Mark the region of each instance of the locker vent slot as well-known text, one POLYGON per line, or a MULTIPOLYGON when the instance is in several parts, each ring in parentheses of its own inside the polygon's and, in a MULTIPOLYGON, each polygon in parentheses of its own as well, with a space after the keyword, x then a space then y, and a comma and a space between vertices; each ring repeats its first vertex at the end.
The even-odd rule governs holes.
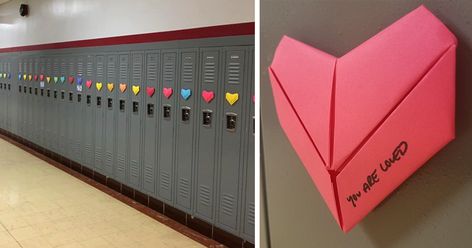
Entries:
POLYGON ((179 181, 180 185, 179 190, 179 195, 183 198, 188 199, 189 197, 189 183, 188 179, 182 178, 181 177, 179 181))
POLYGON ((200 195, 201 203, 206 206, 210 206, 211 197, 210 196, 210 188, 204 185, 200 185, 200 195))
POLYGON ((254 225, 255 223, 255 207, 254 202, 250 202, 252 203, 249 203, 248 210, 248 220, 249 224, 254 225))
POLYGON ((163 171, 161 171, 160 182, 161 182, 160 185, 161 183, 161 188, 165 190, 169 190, 170 182, 170 178, 169 174, 163 171))
POLYGON ((231 216, 233 213, 235 198, 231 195, 227 194, 223 194, 222 200, 221 202, 222 208, 222 212, 227 215, 231 216))

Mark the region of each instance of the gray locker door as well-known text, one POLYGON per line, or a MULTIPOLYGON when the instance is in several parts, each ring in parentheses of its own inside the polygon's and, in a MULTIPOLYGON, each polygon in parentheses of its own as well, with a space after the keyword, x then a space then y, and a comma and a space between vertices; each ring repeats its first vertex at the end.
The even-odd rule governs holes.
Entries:
POLYGON ((120 85, 117 85, 118 97, 117 107, 118 107, 116 127, 116 158, 115 179, 123 183, 127 182, 126 181, 126 173, 128 162, 128 148, 127 150, 129 127, 128 123, 129 101, 128 96, 130 91, 128 82, 129 72, 129 53, 123 53, 119 55, 119 84, 123 84, 127 87, 124 92, 121 92, 120 85))
POLYGON ((103 140, 103 121, 105 104, 104 97, 104 90, 106 90, 105 79, 106 74, 105 69, 105 65, 106 61, 104 55, 96 55, 96 80, 95 85, 93 85, 95 93, 95 122, 95 169, 101 173, 104 171, 103 164, 104 138, 103 140), (97 88, 97 84, 101 83, 102 87, 99 91, 97 88))
POLYGON ((39 74, 43 73, 45 68, 44 67, 44 62, 43 58, 38 56, 37 59, 37 70, 35 71, 34 82, 37 86, 38 87, 40 92, 39 97, 40 99, 38 112, 39 118, 37 125, 39 126, 40 145, 44 147, 49 150, 51 149, 51 148, 47 142, 46 144, 46 137, 44 127, 45 116, 44 115, 46 109, 45 102, 46 93, 44 88, 41 88, 41 86, 39 82, 39 74))
MULTIPOLYGON (((59 112, 58 110, 59 115, 56 116, 59 124, 59 132, 60 130, 59 137, 59 154, 65 157, 67 156, 67 146, 68 142, 67 137, 67 100, 66 91, 67 89, 64 82, 63 84, 59 81, 55 84, 52 75, 50 81, 51 82, 47 83, 50 88, 56 86, 58 93, 58 99, 57 103, 59 106, 59 112)), ((60 63, 59 67, 61 76, 67 76, 67 59, 64 55, 60 57, 60 63)))
POLYGON ((143 92, 145 100, 145 105, 143 109, 145 115, 144 124, 144 136, 143 175, 143 188, 146 193, 155 196, 156 181, 155 183, 157 163, 156 161, 157 155, 157 116, 160 112, 157 106, 157 98, 160 97, 157 91, 158 87, 158 79, 160 76, 160 53, 157 51, 151 51, 146 53, 146 89, 143 89, 143 92))
POLYGON ((239 227, 238 215, 240 206, 240 194, 241 184, 240 180, 242 169, 242 147, 241 142, 243 130, 243 124, 245 120, 243 113, 244 105, 244 93, 245 77, 246 49, 242 47, 240 48, 229 48, 225 49, 224 88, 224 94, 221 96, 226 98, 227 93, 234 94, 238 94, 240 99, 231 106, 226 100, 223 105, 224 107, 223 119, 220 123, 223 127, 221 134, 221 152, 219 174, 219 185, 217 208, 217 225, 221 228, 238 235, 239 227))
POLYGON ((72 90, 75 94, 74 98, 75 114, 73 115, 74 123, 74 139, 75 143, 74 148, 75 148, 74 152, 74 156, 73 160, 81 165, 83 162, 82 156, 83 150, 83 127, 85 120, 83 117, 84 115, 84 98, 82 92, 84 87, 80 92, 77 87, 79 84, 83 86, 84 82, 85 59, 84 55, 76 55, 76 64, 75 79, 72 85, 73 90, 72 90))
POLYGON ((18 69, 16 73, 12 75, 12 79, 17 82, 18 87, 14 90, 17 92, 17 97, 18 109, 17 118, 18 130, 17 135, 23 137, 24 128, 23 127, 23 113, 24 109, 23 104, 23 87, 22 83, 19 78, 23 69, 22 64, 21 58, 17 57, 16 61, 15 62, 16 66, 18 69))
POLYGON ((34 87, 34 94, 33 99, 34 97, 33 114, 33 124, 34 138, 34 142, 38 145, 42 145, 41 143, 40 128, 40 109, 41 111, 40 104, 40 93, 39 84, 36 83, 33 78, 33 75, 37 73, 39 68, 39 63, 38 65, 37 57, 33 57, 33 66, 32 70, 30 74, 31 78, 32 79, 28 78, 29 83, 34 87))
POLYGON ((27 64, 26 79, 25 81, 28 86, 28 109, 27 107, 28 115, 28 120, 27 125, 28 135, 27 137, 29 141, 34 142, 34 119, 33 121, 34 115, 34 104, 35 106, 34 99, 34 88, 30 81, 28 81, 28 75, 32 73, 33 65, 33 61, 31 57, 28 57, 27 64))
MULTIPOLYGON (((75 101, 75 96, 74 91, 75 93, 73 82, 72 83, 68 80, 64 83, 66 98, 66 108, 65 106, 66 111, 65 116, 66 120, 67 132, 67 148, 66 157, 74 161, 75 156, 74 152, 76 151, 75 142, 75 130, 74 115, 76 114, 75 107, 76 102, 75 101)), ((67 78, 74 78, 76 67, 76 60, 75 56, 71 54, 67 54, 67 78)))
POLYGON ((26 58, 22 57, 21 61, 21 65, 22 69, 19 79, 23 87, 22 102, 22 137, 26 139, 28 131, 27 130, 27 118, 28 112, 27 95, 28 89, 27 91, 26 81, 23 80, 23 76, 26 72, 26 58))
POLYGON ((129 149, 129 179, 128 183, 136 189, 140 190, 142 187, 141 181, 142 175, 141 137, 142 134, 141 121, 143 109, 142 92, 144 86, 143 82, 144 56, 143 52, 134 52, 130 55, 132 59, 131 68, 132 75, 131 76, 130 101, 129 105, 130 109, 130 124, 129 149), (137 93, 133 92, 138 89, 137 93))
POLYGON ((254 81, 255 77, 254 72, 254 49, 251 49, 249 58, 250 62, 247 67, 247 73, 249 85, 245 91, 248 92, 248 97, 245 97, 247 108, 247 116, 245 132, 244 136, 246 137, 246 146, 245 173, 243 177, 243 180, 245 184, 244 197, 244 203, 241 215, 243 219, 241 232, 245 238, 254 243, 255 227, 255 103, 254 98, 255 94, 254 81))
POLYGON ((194 140, 195 126, 195 107, 198 99, 195 95, 197 88, 197 73, 198 49, 183 49, 179 51, 180 61, 180 65, 178 85, 180 95, 177 108, 178 110, 176 137, 176 173, 175 175, 176 189, 175 193, 176 207, 188 212, 193 212, 192 204, 193 186, 193 171, 195 139, 194 140))
POLYGON ((200 71, 199 90, 198 97, 203 99, 199 101, 198 120, 197 122, 198 134, 195 181, 196 189, 196 200, 195 215, 200 218, 212 223, 214 219, 215 178, 216 166, 218 144, 217 133, 220 128, 221 108, 217 108, 223 104, 224 98, 219 90, 221 82, 221 58, 222 54, 220 48, 207 48, 201 49, 200 58, 200 71))
POLYGON ((115 121, 117 103, 116 100, 116 94, 117 88, 115 88, 117 80, 117 62, 118 58, 117 54, 111 54, 107 56, 107 76, 106 80, 107 84, 112 84, 113 88, 111 92, 109 91, 107 86, 104 84, 102 90, 106 92, 106 99, 104 99, 105 117, 105 126, 104 130, 105 138, 105 160, 104 158, 105 174, 108 176, 113 177, 113 166, 115 162, 115 121))
POLYGON ((18 106, 17 87, 18 87, 15 80, 14 79, 15 72, 14 68, 15 62, 13 58, 8 59, 8 66, 7 75, 9 75, 8 82, 9 80, 10 85, 9 89, 10 97, 10 101, 12 104, 10 108, 10 116, 9 116, 11 121, 10 128, 10 132, 17 134, 17 126, 18 128, 17 119, 18 106))
POLYGON ((5 93, 6 93, 4 89, 5 79, 3 79, 3 66, 4 62, 2 58, 0 58, 0 72, 2 75, 0 78, 0 105, 1 103, 0 110, 0 128, 5 129, 6 125, 6 118, 5 114, 6 110, 6 100, 5 93), (4 124, 5 122, 5 126, 4 124))
POLYGON ((46 100, 45 121, 46 139, 53 152, 59 153, 60 147, 60 118, 60 101, 59 97, 58 88, 56 84, 52 88, 50 83, 47 83, 47 77, 56 76, 60 74, 60 57, 45 56, 46 65, 46 69, 43 75, 43 81, 44 87, 46 91, 46 100))
POLYGON ((87 81, 94 83, 94 62, 95 57, 90 54, 86 56, 86 66, 85 75, 83 81, 84 81, 83 92, 84 98, 83 100, 85 105, 84 116, 83 120, 87 120, 83 124, 84 142, 83 165, 91 169, 94 167, 94 155, 95 147, 94 149, 95 129, 95 116, 94 93, 96 90, 93 84, 88 89, 87 85, 87 81))
POLYGON ((172 194, 174 189, 173 180, 174 146, 175 142, 174 137, 174 128, 177 117, 176 104, 176 100, 180 94, 176 88, 178 55, 177 50, 164 50, 162 53, 161 65, 162 77, 162 88, 160 92, 160 104, 161 108, 159 116, 159 127, 158 142, 159 146, 158 153, 158 178, 159 182, 158 187, 158 195, 161 200, 171 204, 173 203, 172 194), (171 90, 173 91, 172 95, 168 98, 164 96, 164 90, 171 90))

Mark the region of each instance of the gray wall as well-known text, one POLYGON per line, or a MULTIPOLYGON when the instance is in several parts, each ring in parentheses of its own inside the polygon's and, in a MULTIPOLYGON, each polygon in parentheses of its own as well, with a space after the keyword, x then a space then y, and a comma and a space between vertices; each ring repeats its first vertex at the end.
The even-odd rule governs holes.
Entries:
MULTIPOLYGON (((261 92, 264 164, 266 185, 262 192, 267 198, 268 208, 261 213, 268 213, 268 227, 263 223, 263 230, 270 230, 270 242, 273 247, 472 247, 472 241, 472 84, 472 1, 377 1, 373 0, 353 1, 329 1, 261 0, 261 92), (268 79, 267 69, 272 59, 273 53, 282 35, 286 34, 336 56, 341 56, 421 4, 422 2, 455 33, 459 40, 457 55, 457 76, 456 139, 434 157, 403 184, 349 233, 345 235, 339 228, 280 127, 276 116, 272 94, 268 79)), ((262 232, 263 239, 269 236, 262 232)))

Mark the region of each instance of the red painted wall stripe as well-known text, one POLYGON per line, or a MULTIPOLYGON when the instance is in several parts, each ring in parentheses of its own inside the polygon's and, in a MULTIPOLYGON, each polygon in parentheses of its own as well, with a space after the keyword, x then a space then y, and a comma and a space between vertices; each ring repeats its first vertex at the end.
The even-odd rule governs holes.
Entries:
POLYGON ((223 25, 188 29, 160 32, 141 34, 121 36, 101 38, 81 40, 63 42, 43 44, 23 46, 4 48, 0 48, 0 53, 26 51, 40 50, 55 49, 70 48, 113 45, 142 43, 164 41, 179 40, 205 38, 220 37, 242 35, 253 35, 255 32, 255 25, 254 21, 249 23, 244 23, 223 25))

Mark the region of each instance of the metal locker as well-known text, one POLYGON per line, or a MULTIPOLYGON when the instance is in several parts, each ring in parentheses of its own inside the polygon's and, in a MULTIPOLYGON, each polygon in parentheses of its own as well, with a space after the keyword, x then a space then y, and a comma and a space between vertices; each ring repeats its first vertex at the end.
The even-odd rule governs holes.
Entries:
POLYGON ((128 89, 129 69, 129 53, 120 53, 118 56, 119 69, 117 91, 119 90, 117 100, 117 110, 116 133, 116 166, 114 170, 115 179, 123 183, 126 182, 126 173, 128 162, 128 136, 129 132, 128 115, 129 108, 128 103, 128 97, 130 89, 128 89))
POLYGON ((15 75, 13 73, 13 66, 14 62, 12 58, 11 57, 7 59, 7 77, 9 85, 8 88, 9 97, 9 101, 11 104, 9 108, 9 123, 8 130, 11 132, 16 134, 17 123, 16 122, 17 105, 16 100, 17 102, 16 92, 17 86, 15 83, 14 77, 11 75, 15 75))
POLYGON ((245 164, 245 173, 243 177, 244 187, 243 202, 244 202, 240 216, 242 217, 242 229, 241 227, 242 236, 254 243, 255 227, 255 97, 255 89, 254 82, 255 78, 254 71, 254 49, 250 50, 249 62, 247 66, 247 81, 251 83, 247 86, 245 91, 249 96, 244 98, 247 109, 246 114, 245 134, 243 135, 246 137, 245 144, 246 149, 245 164))
POLYGON ((37 57, 33 57, 33 67, 28 79, 29 83, 34 87, 33 104, 33 132, 34 142, 38 145, 42 145, 41 139, 40 126, 40 117, 41 119, 40 110, 41 110, 40 105, 41 98, 40 93, 39 84, 37 84, 34 80, 33 75, 37 73, 39 69, 39 62, 37 57))
POLYGON ((197 90, 197 73, 198 49, 183 49, 179 51, 180 63, 178 86, 178 91, 180 94, 177 107, 178 115, 177 114, 176 143, 176 156, 175 163, 176 167, 175 180, 176 186, 175 195, 176 207, 188 212, 192 212, 193 178, 193 171, 195 139, 194 140, 195 126, 195 108, 198 98, 194 95, 197 90))
POLYGON ((242 47, 231 47, 225 49, 224 76, 223 81, 224 87, 224 92, 221 96, 225 98, 223 106, 223 117, 219 124, 223 126, 220 136, 221 140, 220 146, 221 148, 219 161, 218 184, 218 193, 216 225, 234 234, 238 234, 239 228, 239 222, 240 194, 241 184, 240 179, 242 171, 242 156, 243 152, 241 147, 244 119, 244 104, 246 96, 244 93, 244 87, 247 83, 245 79, 246 48, 242 47))
POLYGON ((83 143, 84 147, 83 158, 83 162, 82 164, 90 169, 94 168, 94 155, 95 147, 94 149, 95 133, 95 107, 94 103, 95 93, 94 78, 95 59, 94 55, 88 54, 85 59, 85 70, 83 91, 84 111, 84 116, 83 120, 87 120, 83 122, 83 143))
POLYGON ((32 74, 33 66, 33 59, 29 56, 28 55, 27 66, 27 70, 25 76, 27 76, 23 78, 28 86, 28 105, 27 109, 28 113, 28 120, 27 125, 28 135, 27 137, 30 142, 34 142, 34 111, 35 105, 34 100, 34 87, 31 82, 31 81, 28 80, 28 75, 32 74))
POLYGON ((60 73, 59 65, 60 67, 60 61, 59 57, 45 56, 44 58, 46 65, 44 73, 40 75, 40 84, 44 85, 45 91, 46 91, 45 96, 46 101, 45 119, 46 141, 53 152, 59 153, 60 147, 60 124, 60 118, 59 114, 60 108, 60 101, 58 98, 58 89, 57 85, 53 85, 56 87, 51 87, 51 83, 47 83, 47 77, 58 76, 60 73), (41 81, 41 75, 43 76, 41 81))
MULTIPOLYGON (((49 87, 54 87, 57 91, 57 99, 56 104, 58 104, 58 114, 56 115, 59 125, 58 130, 59 128, 59 139, 58 143, 59 147, 58 153, 63 156, 67 158, 67 149, 68 141, 67 136, 68 132, 67 125, 67 100, 65 83, 59 81, 55 82, 54 77, 50 77, 50 81, 47 83, 49 87)), ((59 68, 61 77, 66 77, 67 73, 67 58, 64 54, 59 57, 60 61, 59 68)))
POLYGON ((104 161, 105 173, 108 176, 113 177, 113 166, 115 162, 115 121, 117 103, 116 102, 116 91, 115 87, 117 80, 117 62, 118 58, 117 54, 108 54, 106 60, 107 58, 106 82, 105 80, 103 89, 106 93, 105 94, 104 104, 105 112, 104 135, 105 139, 104 149, 105 157, 104 161), (107 86, 105 88, 105 81, 107 86))
POLYGON ((196 188, 195 191, 196 196, 195 213, 196 216, 213 224, 214 217, 215 178, 218 143, 217 135, 220 128, 221 108, 219 108, 223 103, 224 99, 219 89, 221 84, 221 58, 222 54, 220 48, 203 48, 200 53, 200 72, 198 97, 201 98, 199 104, 198 113, 194 113, 198 116, 197 125, 197 135, 198 139, 197 146, 195 181, 196 188))
POLYGON ((174 146, 175 142, 174 137, 174 128, 177 117, 176 104, 176 100, 179 95, 176 88, 178 55, 177 50, 163 50, 161 55, 162 87, 162 94, 159 98, 161 108, 158 121, 159 122, 158 145, 158 195, 162 201, 172 204, 173 202, 172 198, 174 187, 173 183, 174 146))
POLYGON ((95 104, 95 140, 94 145, 95 149, 94 160, 94 165, 95 169, 101 173, 103 173, 103 153, 104 149, 103 130, 103 120, 105 104, 103 90, 104 92, 105 78, 106 74, 105 70, 105 66, 106 60, 105 55, 101 54, 95 57, 96 61, 96 70, 95 79, 96 81, 94 86, 95 96, 94 102, 95 104))
POLYGON ((128 184, 139 190, 141 189, 142 158, 141 153, 141 119, 143 110, 142 97, 143 93, 141 91, 143 87, 144 52, 133 52, 131 55, 131 61, 130 100, 129 106, 130 108, 130 130, 128 147, 129 149, 129 167, 128 184))
MULTIPOLYGON (((6 110, 6 100, 5 93, 6 93, 3 88, 5 88, 3 86, 5 82, 2 75, 2 77, 0 77, 0 118, 0 128, 5 129, 6 123, 6 118, 5 114, 6 110)), ((3 76, 3 66, 4 62, 3 59, 0 59, 0 72, 3 76)))
POLYGON ((14 90, 17 92, 17 96, 18 112, 17 117, 18 131, 17 135, 24 137, 23 116, 24 109, 23 98, 23 85, 21 81, 20 80, 20 74, 21 76, 23 70, 22 59, 18 57, 15 62, 17 69, 18 67, 17 73, 15 73, 12 77, 13 80, 17 82, 17 89, 14 90))
POLYGON ((83 89, 82 85, 84 84, 83 81, 84 72, 85 64, 85 59, 83 55, 76 55, 76 70, 74 73, 75 78, 72 84, 72 92, 75 92, 74 101, 74 111, 73 118, 74 126, 74 155, 72 159, 79 164, 83 163, 82 157, 83 145, 83 124, 85 119, 83 119, 84 108, 83 95, 82 93, 83 89))
POLYGON ((47 142, 46 141, 46 137, 44 128, 45 116, 44 116, 46 109, 45 103, 46 99, 46 93, 44 87, 41 87, 41 85, 39 81, 39 74, 43 73, 45 68, 44 61, 45 60, 41 57, 39 55, 36 59, 35 63, 37 63, 37 68, 35 71, 34 82, 37 86, 39 91, 40 91, 39 98, 39 103, 38 116, 39 116, 37 124, 39 128, 38 128, 40 143, 40 145, 50 150, 51 148, 47 142))
POLYGON ((160 112, 156 100, 160 95, 155 90, 159 88, 158 83, 158 79, 160 76, 160 53, 157 51, 150 51, 146 53, 146 86, 144 98, 145 98, 143 109, 145 117, 144 118, 144 134, 143 138, 144 140, 143 171, 143 191, 149 194, 155 196, 156 176, 157 160, 157 120, 157 116, 160 112))
POLYGON ((75 125, 74 121, 75 109, 76 102, 75 101, 75 96, 74 92, 75 92, 74 86, 75 80, 74 76, 76 72, 76 61, 75 56, 71 54, 67 54, 67 64, 66 79, 63 84, 65 93, 65 107, 66 111, 64 114, 64 118, 66 119, 67 145, 66 157, 74 161, 75 155, 74 153, 75 149, 75 125))

